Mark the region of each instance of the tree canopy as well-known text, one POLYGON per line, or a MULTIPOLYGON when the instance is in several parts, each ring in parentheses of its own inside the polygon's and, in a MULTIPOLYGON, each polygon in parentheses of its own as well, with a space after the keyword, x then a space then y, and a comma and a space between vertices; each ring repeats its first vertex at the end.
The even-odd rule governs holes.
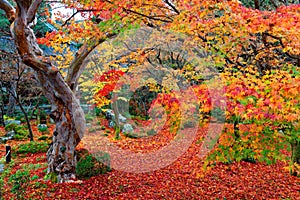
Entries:
MULTIPOLYGON (((2 23, 11 26, 11 33, 22 61, 35 71, 45 94, 52 106, 51 118, 56 122, 56 129, 53 134, 53 142, 48 152, 48 172, 58 175, 59 182, 69 181, 75 178, 75 149, 83 137, 85 130, 85 117, 76 96, 79 80, 89 60, 98 59, 101 70, 95 78, 97 88, 94 92, 95 101, 98 106, 110 103, 108 95, 116 86, 116 79, 129 75, 139 77, 142 64, 147 62, 153 65, 153 60, 157 60, 159 70, 152 71, 161 82, 148 80, 147 84, 162 95, 160 101, 166 101, 165 106, 173 116, 171 120, 184 118, 183 112, 178 112, 178 105, 175 100, 174 83, 180 86, 185 80, 189 83, 185 88, 187 92, 181 91, 185 98, 186 104, 190 106, 189 90, 199 95, 198 104, 200 113, 204 115, 224 116, 225 122, 233 125, 233 132, 226 129, 217 144, 218 146, 208 158, 225 162, 246 159, 260 159, 268 162, 273 160, 282 159, 278 155, 284 141, 292 147, 292 172, 298 175, 300 162, 299 113, 299 97, 300 37, 298 32, 300 24, 300 5, 289 1, 250 1, 245 6, 237 0, 223 1, 210 0, 174 1, 164 0, 160 1, 148 0, 121 1, 117 0, 107 1, 60 1, 68 8, 74 9, 74 13, 69 16, 59 15, 48 21, 56 28, 42 37, 35 37, 43 34, 33 31, 31 26, 43 1, 23 1, 17 0, 15 5, 5 0, 0 0, 0 8, 5 11, 7 20, 2 23), (190 52, 198 48, 198 56, 203 58, 202 51, 206 52, 204 61, 213 63, 214 76, 205 76, 203 69, 212 69, 181 58, 179 52, 164 52, 155 45, 157 40, 167 45, 175 39, 171 34, 162 36, 154 31, 174 32, 187 38, 184 42, 195 48, 189 48, 190 52), (115 41, 127 32, 136 30, 155 29, 149 36, 146 31, 141 37, 146 37, 154 45, 130 47, 126 43, 122 47, 114 44, 110 45, 107 41, 115 41), (223 97, 226 101, 226 113, 222 112, 222 99, 213 100, 210 94, 224 91, 223 97), (42 45, 51 46, 56 54, 46 57, 40 47, 42 45), (215 76, 221 77, 224 84, 216 87, 209 87, 215 76), (240 126, 248 123, 260 127, 249 131, 241 131, 240 126), (157 72, 166 66, 170 67, 168 72, 162 75, 157 72), (109 68, 119 68, 125 65, 128 69, 122 71, 109 68), (130 69, 140 69, 135 74, 130 74, 130 69), (81 15, 82 20, 75 20, 75 15, 81 15), (175 74, 178 79, 174 81, 170 77, 175 74), (109 48, 113 53, 113 57, 105 48, 109 48), (271 139, 272 145, 266 147, 271 139)), ((211 164, 211 160, 207 160, 206 165, 211 164)), ((46 4, 42 10, 48 10, 46 4)), ((138 38, 134 42, 138 43, 138 38)))

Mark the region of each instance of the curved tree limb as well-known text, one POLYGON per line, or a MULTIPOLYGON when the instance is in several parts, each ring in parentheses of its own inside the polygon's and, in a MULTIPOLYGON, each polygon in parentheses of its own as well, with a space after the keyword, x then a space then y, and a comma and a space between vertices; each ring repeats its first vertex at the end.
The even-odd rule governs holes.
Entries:
POLYGON ((8 19, 10 22, 11 24, 15 19, 15 12, 16 12, 14 7, 6 0, 0 0, 0 9, 4 10, 6 14, 8 19))
POLYGON ((71 89, 71 90, 75 91, 76 88, 78 83, 78 80, 80 76, 83 71, 85 66, 84 67, 83 63, 86 58, 97 46, 105 41, 109 38, 111 38, 117 35, 116 33, 110 33, 112 34, 107 34, 107 36, 98 40, 93 39, 85 42, 76 54, 74 59, 71 63, 69 68, 66 80, 67 83, 71 89))
POLYGON ((42 0, 35 0, 30 6, 27 12, 27 24, 31 23, 34 20, 36 12, 37 12, 38 8, 42 2, 42 0))

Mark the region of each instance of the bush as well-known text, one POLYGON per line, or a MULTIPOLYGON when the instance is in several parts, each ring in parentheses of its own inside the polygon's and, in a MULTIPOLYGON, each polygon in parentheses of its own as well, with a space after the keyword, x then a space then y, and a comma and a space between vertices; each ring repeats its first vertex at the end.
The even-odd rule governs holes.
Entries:
POLYGON ((24 127, 21 129, 16 130, 18 129, 15 130, 16 136, 15 134, 14 139, 19 140, 23 140, 27 138, 28 138, 29 133, 28 130, 27 131, 24 127))
POLYGON ((48 128, 46 124, 41 124, 37 125, 38 130, 43 133, 49 133, 49 132, 48 128))
POLYGON ((100 116, 101 114, 101 109, 100 109, 97 107, 95 107, 94 110, 96 116, 100 116))
MULTIPOLYGON (((16 162, 12 161, 10 163, 5 165, 4 170, 4 171, 0 173, 0 193, 1 194, 1 190, 4 188, 4 184, 7 184, 7 181, 5 179, 11 175, 11 171, 12 167, 16 164, 14 163, 16 162)), ((6 162, 5 161, 4 156, 3 158, 3 162, 2 163, 6 162)), ((2 200, 1 197, 1 196, 0 194, 0 198, 2 200)))
POLYGON ((27 129, 27 126, 19 125, 12 123, 13 124, 9 124, 5 126, 5 130, 8 131, 14 131, 15 133, 14 139, 17 140, 23 140, 27 138, 28 138, 29 133, 27 129))
POLYGON ((83 178, 88 178, 99 174, 103 174, 109 171, 110 171, 109 162, 109 155, 106 153, 101 152, 97 155, 94 155, 90 154, 87 150, 82 150, 78 152, 79 161, 77 162, 76 169, 76 173, 78 177, 83 178))
POLYGON ((13 123, 6 125, 5 128, 6 131, 10 131, 14 130, 17 125, 13 123))
POLYGON ((20 140, 24 140, 28 137, 26 136, 20 135, 16 135, 15 134, 14 139, 20 141, 20 140))
POLYGON ((150 129, 152 130, 147 131, 147 135, 149 136, 153 136, 156 135, 156 131, 154 129, 150 129))
POLYGON ((39 137, 38 140, 45 140, 50 139, 47 135, 43 135, 39 137))
POLYGON ((24 116, 24 115, 17 115, 15 118, 15 120, 20 120, 25 117, 24 116))
POLYGON ((36 153, 43 153, 47 152, 48 148, 49 148, 49 144, 46 142, 43 141, 39 142, 31 142, 23 144, 19 144, 16 149, 15 152, 18 154, 36 153))

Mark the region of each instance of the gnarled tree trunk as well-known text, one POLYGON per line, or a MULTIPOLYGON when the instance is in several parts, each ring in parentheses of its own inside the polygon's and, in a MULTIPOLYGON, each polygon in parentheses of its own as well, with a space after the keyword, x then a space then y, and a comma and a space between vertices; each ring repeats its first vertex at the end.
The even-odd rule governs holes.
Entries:
POLYGON ((38 72, 38 77, 42 86, 46 96, 52 105, 52 108, 50 116, 55 122, 56 128, 53 134, 53 140, 51 145, 47 153, 48 167, 48 173, 54 172, 58 174, 58 182, 64 182, 75 178, 75 170, 76 162, 75 149, 77 145, 80 141, 83 136, 85 129, 85 120, 83 111, 80 106, 79 102, 76 98, 74 93, 65 82, 64 82, 60 73, 49 75, 46 76, 44 73, 38 72))
MULTIPOLYGON (((53 141, 47 153, 48 165, 48 172, 53 172, 58 174, 58 181, 61 182, 69 181, 71 179, 75 178, 75 171, 76 161, 75 150, 76 146, 80 141, 83 136, 85 129, 85 120, 83 111, 78 101, 75 96, 75 92, 70 87, 71 82, 67 83, 63 78, 58 69, 50 62, 42 56, 42 52, 37 44, 35 36, 29 24, 33 21, 36 11, 42 0, 37 0, 32 2, 31 0, 24 1, 20 0, 16 1, 17 5, 17 12, 7 0, 0 0, 0 8, 6 11, 8 18, 12 24, 12 34, 15 40, 16 45, 23 62, 28 66, 34 69, 41 84, 45 95, 52 105, 51 118, 56 122, 56 128, 53 134, 53 141)), ((77 61, 76 65, 70 66, 77 69, 72 69, 69 75, 69 79, 77 82, 76 79, 78 79, 82 69, 80 70, 82 63, 77 61)), ((87 57, 88 53, 87 54, 82 56, 87 57)), ((82 57, 81 61, 85 59, 82 57)))
POLYGON ((94 48, 107 39, 117 34, 114 33, 110 34, 106 34, 105 38, 96 39, 92 41, 86 41, 76 54, 74 59, 70 64, 66 80, 64 80, 57 67, 42 55, 42 51, 37 44, 36 38, 29 24, 34 20, 35 14, 42 0, 16 0, 17 6, 17 10, 6 0, 0 0, 0 9, 3 9, 12 25, 11 31, 14 38, 20 56, 25 64, 35 70, 37 76, 42 86, 45 95, 53 107, 50 116, 56 122, 56 128, 53 134, 53 141, 47 153, 48 165, 48 173, 55 172, 58 176, 58 182, 64 182, 75 178, 75 171, 76 163, 75 148, 82 138, 85 131, 85 120, 83 111, 75 94, 75 90, 77 86, 79 78, 85 66, 84 60, 94 48))

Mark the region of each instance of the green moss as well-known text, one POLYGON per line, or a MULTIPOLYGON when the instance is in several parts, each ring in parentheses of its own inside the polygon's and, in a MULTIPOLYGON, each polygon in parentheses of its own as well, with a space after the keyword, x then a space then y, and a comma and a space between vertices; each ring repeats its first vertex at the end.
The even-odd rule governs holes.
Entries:
POLYGON ((43 153, 47 152, 48 148, 49 148, 49 144, 46 142, 43 141, 39 142, 31 142, 23 144, 19 144, 15 150, 16 153, 19 154, 36 153, 43 153))
POLYGON ((94 155, 90 154, 87 150, 82 150, 82 151, 78 153, 80 158, 79 159, 76 166, 76 173, 78 177, 83 178, 88 178, 99 174, 103 174, 109 171, 110 171, 109 162, 110 162, 110 158, 108 154, 106 153, 100 153, 96 155, 94 155))
POLYGON ((38 140, 46 140, 50 138, 46 135, 43 135, 39 137, 38 140))

